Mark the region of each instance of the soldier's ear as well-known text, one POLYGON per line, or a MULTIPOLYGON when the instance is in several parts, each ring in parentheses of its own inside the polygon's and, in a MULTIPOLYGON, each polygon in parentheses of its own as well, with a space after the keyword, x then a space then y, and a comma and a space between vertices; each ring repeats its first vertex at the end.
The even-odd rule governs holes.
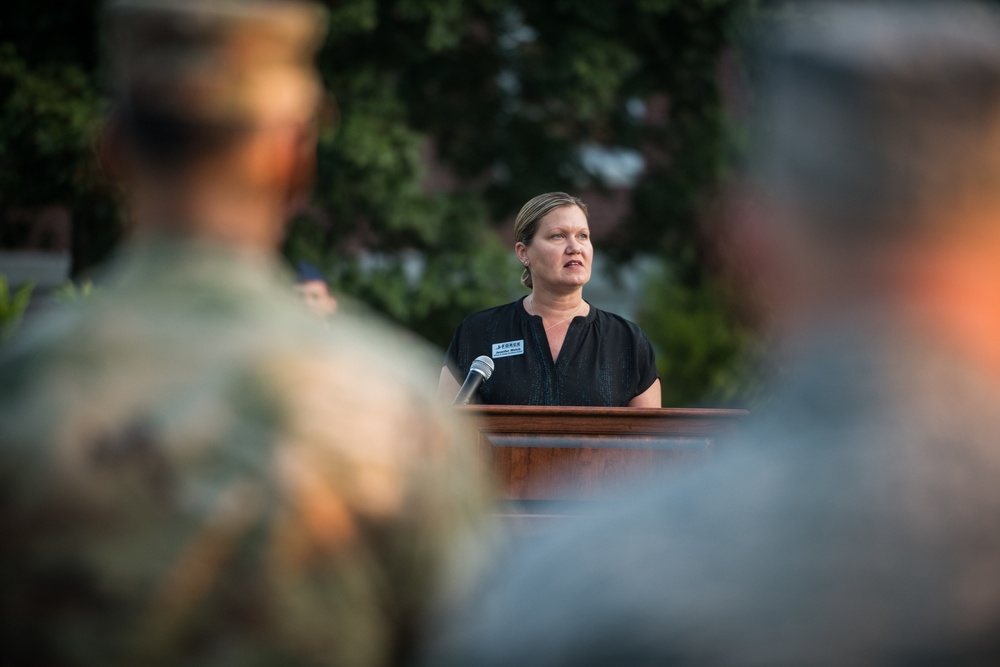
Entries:
POLYGON ((301 199, 311 185, 315 167, 316 135, 311 128, 290 125, 279 128, 270 128, 256 133, 249 138, 241 152, 240 159, 246 174, 253 183, 282 193, 289 201, 301 199))
POLYGON ((305 123, 295 134, 290 147, 290 155, 289 170, 286 177, 287 189, 287 198, 290 203, 301 203, 309 194, 315 176, 317 143, 318 137, 316 128, 310 123, 305 123))

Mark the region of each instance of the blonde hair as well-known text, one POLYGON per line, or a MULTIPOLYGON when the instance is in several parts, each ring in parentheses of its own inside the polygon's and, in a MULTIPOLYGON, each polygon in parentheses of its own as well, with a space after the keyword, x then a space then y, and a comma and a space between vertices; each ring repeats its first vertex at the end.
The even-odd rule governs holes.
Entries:
MULTIPOLYGON (((554 209, 574 205, 579 207, 582 211, 589 224, 589 215, 587 206, 581 199, 562 192, 552 192, 536 196, 530 200, 522 207, 515 220, 514 227, 515 243, 520 242, 528 246, 537 231, 539 221, 554 209)), ((521 283, 530 290, 533 286, 530 269, 526 267, 521 276, 521 283)))

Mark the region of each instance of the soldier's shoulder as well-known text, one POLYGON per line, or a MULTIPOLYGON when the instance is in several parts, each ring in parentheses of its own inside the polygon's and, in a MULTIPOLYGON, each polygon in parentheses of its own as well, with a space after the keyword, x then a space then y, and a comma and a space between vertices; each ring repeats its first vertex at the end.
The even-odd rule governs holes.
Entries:
POLYGON ((29 317, 14 335, 0 347, 0 368, 5 369, 5 376, 10 379, 10 373, 19 368, 43 365, 59 360, 59 351, 79 338, 80 327, 86 318, 84 309, 77 307, 58 308, 48 308, 29 317))
POLYGON ((275 347, 268 352, 273 361, 269 365, 274 372, 281 372, 281 367, 291 365, 310 375, 327 376, 327 381, 343 385, 341 391, 350 391, 353 395, 381 394, 385 397, 407 395, 433 395, 439 367, 439 352, 417 336, 369 316, 338 315, 325 327, 298 327, 289 337, 290 346, 275 347))

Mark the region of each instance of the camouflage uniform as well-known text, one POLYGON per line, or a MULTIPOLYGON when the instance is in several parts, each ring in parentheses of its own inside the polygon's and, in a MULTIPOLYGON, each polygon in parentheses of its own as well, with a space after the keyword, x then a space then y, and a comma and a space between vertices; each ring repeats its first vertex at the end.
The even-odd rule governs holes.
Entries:
MULTIPOLYGON (((386 665, 408 656, 437 593, 452 547, 469 533, 484 504, 474 449, 435 401, 436 364, 375 325, 344 316, 324 328, 304 310, 270 252, 207 242, 200 221, 152 229, 123 252, 98 295, 28 326, 0 355, 0 658, 6 664, 111 665, 386 665)), ((111 64, 120 110, 173 114, 184 122, 264 124, 307 116, 319 93, 311 59, 322 32, 314 6, 229 0, 121 0, 112 36, 119 49, 111 64)), ((187 197, 183 179, 160 181, 187 197)))
POLYGON ((442 633, 440 664, 492 667, 827 666, 1000 665, 1000 354, 1000 281, 994 268, 1000 265, 1000 15, 994 7, 950 2, 819 2, 755 28, 747 65, 755 73, 754 112, 747 128, 747 166, 730 206, 743 209, 735 240, 749 246, 733 254, 759 270, 732 274, 767 286, 750 294, 770 301, 771 340, 783 342, 769 364, 775 377, 767 400, 735 442, 719 444, 715 457, 596 517, 555 530, 550 538, 504 559, 465 612, 442 633))
POLYGON ((399 342, 383 331, 346 316, 321 328, 277 278, 271 261, 184 242, 156 242, 133 247, 113 270, 113 284, 78 308, 40 320, 4 352, 0 368, 0 519, 4 536, 0 567, 5 658, 51 664, 301 664, 384 665, 406 652, 441 568, 449 539, 468 527, 481 505, 471 454, 432 396, 432 367, 399 355, 399 342))
POLYGON ((739 442, 728 443, 712 461, 585 522, 570 523, 503 559, 470 601, 447 624, 427 667, 595 667, 683 665, 774 666, 811 665, 1000 665, 1000 532, 996 528, 1000 510, 1000 396, 993 381, 965 365, 952 352, 898 330, 861 327, 824 336, 794 357, 779 389, 739 442))

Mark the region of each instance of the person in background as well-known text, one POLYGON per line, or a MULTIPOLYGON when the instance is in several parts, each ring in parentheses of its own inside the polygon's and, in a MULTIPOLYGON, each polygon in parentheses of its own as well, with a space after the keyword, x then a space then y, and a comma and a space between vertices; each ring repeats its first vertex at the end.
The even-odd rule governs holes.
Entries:
POLYGON ((716 456, 595 519, 571 524, 504 560, 456 622, 444 628, 435 665, 566 667, 682 665, 1000 665, 1000 165, 1000 14, 991 6, 956 2, 808 4, 762 32, 752 60, 759 87, 745 182, 734 191, 733 229, 742 242, 735 250, 760 263, 757 283, 780 308, 773 313, 774 334, 785 342, 775 354, 772 397, 739 441, 719 445, 716 456))
POLYGON ((119 0, 104 9, 113 109, 103 147, 108 164, 123 186, 136 233, 106 270, 101 291, 79 304, 37 319, 1 351, 0 374, 0 662, 21 665, 307 665, 366 666, 399 664, 414 652, 451 560, 449 553, 477 530, 485 496, 471 443, 437 400, 433 378, 438 365, 409 344, 403 357, 395 334, 345 315, 320 328, 290 290, 276 252, 287 216, 309 185, 316 140, 315 121, 322 88, 312 61, 323 40, 326 12, 316 3, 288 0, 119 0))
POLYGON ((313 314, 325 321, 337 311, 338 304, 336 298, 330 293, 328 283, 320 271, 314 266, 306 262, 298 262, 296 266, 295 281, 295 291, 313 314))
POLYGON ((515 252, 524 269, 520 282, 532 292, 525 298, 471 315, 460 324, 449 347, 439 381, 439 394, 447 400, 455 397, 475 358, 481 355, 491 356, 496 367, 490 379, 479 389, 480 404, 661 407, 659 376, 651 343, 638 326, 620 316, 597 309, 583 300, 583 288, 590 279, 593 255, 587 207, 581 199, 559 192, 541 194, 524 205, 515 221, 515 252))

